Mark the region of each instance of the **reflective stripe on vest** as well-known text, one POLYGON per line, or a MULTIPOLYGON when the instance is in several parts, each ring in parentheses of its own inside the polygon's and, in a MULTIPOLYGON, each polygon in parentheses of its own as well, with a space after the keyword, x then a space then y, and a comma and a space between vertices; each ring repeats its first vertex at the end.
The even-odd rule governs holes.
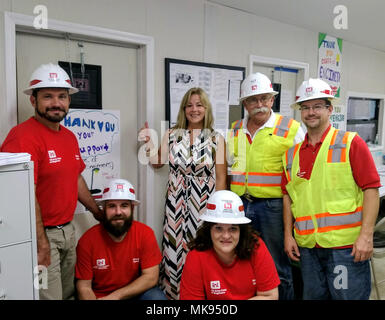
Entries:
POLYGON ((276 186, 280 186, 281 184, 282 174, 280 173, 265 173, 249 172, 248 175, 248 185, 251 186, 260 186, 265 187, 276 186))
POLYGON ((308 217, 301 217, 296 219, 294 225, 295 231, 296 229, 297 234, 304 235, 314 233, 315 229, 313 222, 310 216, 306 216, 308 217))
POLYGON ((280 115, 280 118, 279 118, 276 126, 273 132, 273 134, 286 138, 288 136, 289 130, 293 122, 293 119, 286 117, 280 115))
MULTIPOLYGON (((337 214, 323 213, 315 215, 316 220, 318 225, 317 232, 319 233, 349 228, 360 226, 362 223, 362 207, 358 207, 354 212, 337 214)), ((295 227, 297 234, 302 235, 307 235, 315 232, 315 227, 310 216, 296 218, 295 227)))
POLYGON ((349 133, 344 131, 338 130, 337 129, 334 133, 329 147, 327 161, 329 163, 346 162, 346 146, 349 134, 349 133))
POLYGON ((231 171, 231 184, 238 185, 245 185, 246 181, 246 173, 242 172, 231 171))
POLYGON ((293 147, 287 150, 286 153, 286 165, 287 179, 289 183, 291 180, 291 170, 296 152, 298 151, 300 144, 298 144, 293 147))

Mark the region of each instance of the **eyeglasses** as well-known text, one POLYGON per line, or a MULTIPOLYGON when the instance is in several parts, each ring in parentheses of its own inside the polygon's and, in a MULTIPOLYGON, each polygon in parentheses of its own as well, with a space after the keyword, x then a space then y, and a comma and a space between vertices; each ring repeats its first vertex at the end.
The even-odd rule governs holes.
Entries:
POLYGON ((245 99, 245 103, 249 105, 253 103, 257 103, 261 102, 262 104, 266 104, 271 98, 273 96, 267 95, 265 95, 260 97, 254 96, 252 96, 245 99))
POLYGON ((314 112, 320 112, 323 108, 327 108, 331 105, 316 105, 312 106, 301 106, 299 109, 303 112, 309 112, 311 108, 314 112))

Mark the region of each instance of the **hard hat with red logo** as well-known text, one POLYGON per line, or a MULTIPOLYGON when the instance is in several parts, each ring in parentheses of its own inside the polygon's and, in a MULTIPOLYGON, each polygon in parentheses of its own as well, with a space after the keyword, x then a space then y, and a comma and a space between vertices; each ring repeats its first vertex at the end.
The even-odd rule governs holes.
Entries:
POLYGON ((79 90, 71 85, 71 81, 66 71, 59 66, 51 63, 47 64, 44 64, 40 66, 33 72, 29 83, 29 87, 22 92, 28 95, 32 95, 33 90, 37 89, 46 88, 65 88, 69 90, 69 94, 73 94, 78 92, 79 90))
POLYGON ((296 109, 300 109, 300 103, 306 101, 310 100, 327 98, 329 101, 335 100, 332 90, 328 83, 320 79, 309 78, 309 79, 304 81, 298 89, 296 95, 296 101, 291 106, 291 108, 296 109))
POLYGON ((268 93, 277 96, 278 92, 273 90, 272 84, 269 78, 265 75, 261 73, 257 72, 258 73, 251 74, 244 79, 241 85, 241 89, 240 102, 251 96, 262 94, 266 94, 268 93))
POLYGON ((135 190, 133 186, 129 181, 122 179, 113 179, 108 182, 108 183, 105 188, 104 188, 102 197, 100 200, 100 202, 104 203, 104 201, 109 200, 129 200, 133 202, 133 204, 137 205, 141 202, 137 200, 136 199, 135 190))
POLYGON ((251 222, 251 220, 245 217, 244 207, 242 201, 238 195, 231 191, 225 190, 221 190, 215 192, 208 200, 205 213, 200 216, 200 219, 207 222, 219 223, 228 224, 246 224, 251 222))

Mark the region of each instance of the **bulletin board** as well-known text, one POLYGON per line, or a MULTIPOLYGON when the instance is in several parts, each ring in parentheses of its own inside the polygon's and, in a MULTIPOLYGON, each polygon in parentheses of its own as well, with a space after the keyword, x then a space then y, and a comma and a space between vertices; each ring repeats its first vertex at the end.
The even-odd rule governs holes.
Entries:
POLYGON ((242 80, 245 78, 245 67, 222 65, 167 58, 165 59, 166 109, 166 118, 171 128, 175 125, 181 101, 186 91, 193 87, 201 87, 208 95, 212 105, 214 120, 214 128, 219 131, 228 129, 229 121, 230 106, 238 106, 243 114, 243 108, 239 107, 240 88, 242 80))

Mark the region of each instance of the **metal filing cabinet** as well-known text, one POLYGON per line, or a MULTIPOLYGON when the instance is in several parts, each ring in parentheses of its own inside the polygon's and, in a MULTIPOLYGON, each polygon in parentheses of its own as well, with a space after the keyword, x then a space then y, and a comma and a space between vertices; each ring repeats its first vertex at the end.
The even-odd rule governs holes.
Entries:
POLYGON ((33 162, 17 164, 0 166, 0 300, 26 300, 39 299, 38 290, 34 287, 35 272, 37 264, 37 257, 35 217, 35 203, 33 169, 33 162))

